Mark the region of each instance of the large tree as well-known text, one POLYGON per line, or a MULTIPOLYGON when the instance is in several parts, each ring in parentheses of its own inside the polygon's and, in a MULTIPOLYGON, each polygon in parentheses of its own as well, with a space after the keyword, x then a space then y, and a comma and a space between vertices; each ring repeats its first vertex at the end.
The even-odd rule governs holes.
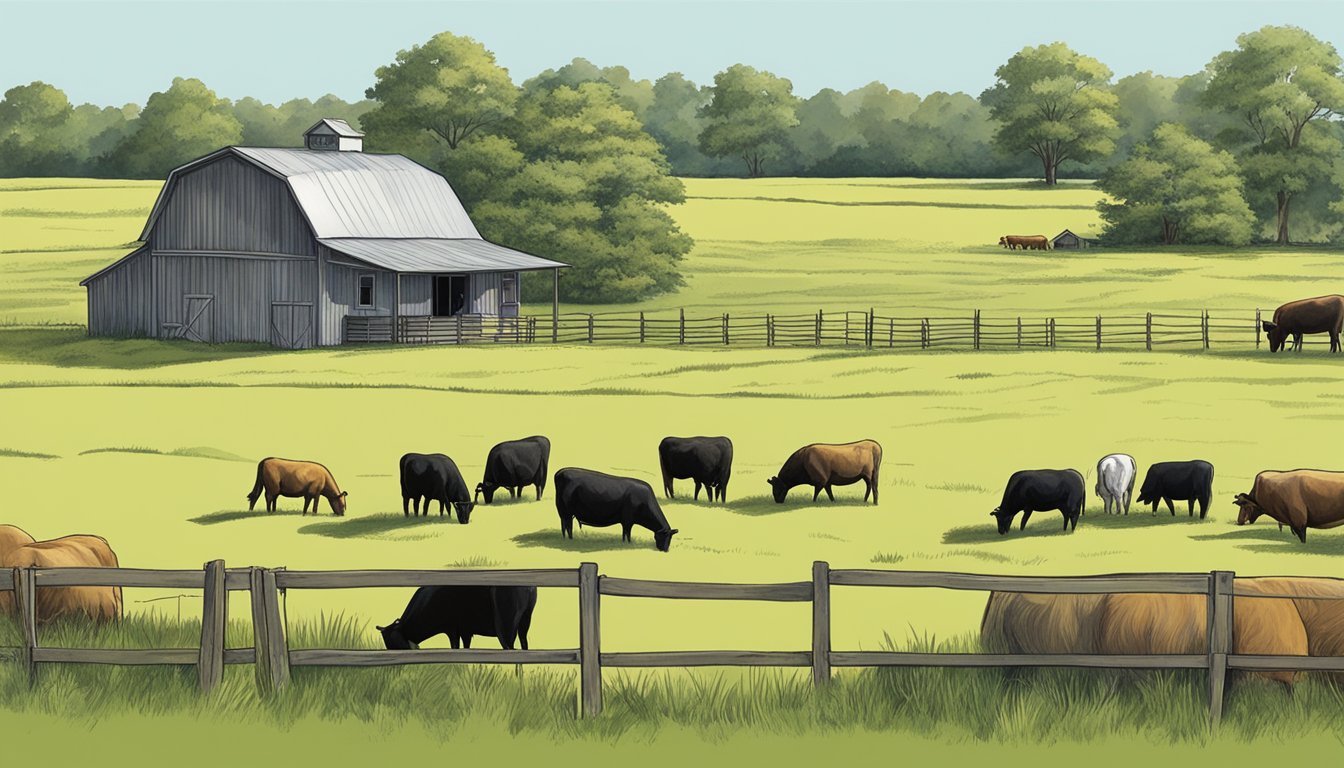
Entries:
POLYGON ((36 81, 30 84, 17 86, 6 91, 0 103, 0 176, 38 176, 59 175, 63 168, 73 163, 72 151, 55 140, 58 133, 72 117, 73 109, 64 92, 44 82, 36 81))
POLYGON ((1237 116, 1242 123, 1244 143, 1240 152, 1251 195, 1272 198, 1277 243, 1290 243, 1290 215, 1294 198, 1329 180, 1341 148, 1337 134, 1325 124, 1344 104, 1344 82, 1341 78, 1341 58, 1333 46, 1298 28, 1269 26, 1237 37, 1238 49, 1220 54, 1208 65, 1211 76, 1204 94, 1205 104, 1237 116))
POLYGON ((1117 97, 1108 87, 1112 72, 1098 60, 1077 53, 1064 44, 1057 43, 1024 48, 996 70, 997 83, 982 94, 981 101, 990 107, 992 118, 1000 123, 994 137, 996 145, 1005 152, 1029 152, 1041 162, 1045 183, 1056 184, 1060 165, 1066 161, 1084 163, 1113 153, 1117 128, 1117 97))
POLYGON ((739 156, 745 161, 749 177, 763 176, 765 162, 784 153, 788 145, 788 130, 799 123, 796 116, 797 98, 793 95, 791 81, 739 63, 716 75, 710 102, 697 113, 707 121, 698 141, 702 151, 714 157, 739 156))
POLYGON ((166 91, 153 93, 148 99, 144 109, 132 125, 133 132, 113 149, 107 161, 112 172, 135 178, 163 178, 176 166, 225 146, 240 144, 242 137, 242 126, 232 114, 229 100, 220 98, 200 80, 176 78, 166 91))
POLYGON ((1117 202, 1102 202, 1098 206, 1105 224, 1105 239, 1116 243, 1209 244, 1241 245, 1251 241, 1255 219, 1242 193, 1236 161, 1229 152, 1218 150, 1180 125, 1165 123, 1156 128, 1147 142, 1136 145, 1132 157, 1109 170, 1098 180, 1098 186, 1117 202))

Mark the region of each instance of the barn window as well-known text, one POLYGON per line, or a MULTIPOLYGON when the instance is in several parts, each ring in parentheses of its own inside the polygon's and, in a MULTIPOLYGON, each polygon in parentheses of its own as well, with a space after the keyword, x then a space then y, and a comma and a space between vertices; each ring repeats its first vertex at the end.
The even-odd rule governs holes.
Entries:
POLYGON ((506 304, 518 303, 517 281, 515 276, 510 275, 502 278, 502 292, 501 303, 506 304))
POLYGON ((362 273, 358 275, 357 288, 356 305, 360 308, 371 308, 375 306, 375 273, 362 273))

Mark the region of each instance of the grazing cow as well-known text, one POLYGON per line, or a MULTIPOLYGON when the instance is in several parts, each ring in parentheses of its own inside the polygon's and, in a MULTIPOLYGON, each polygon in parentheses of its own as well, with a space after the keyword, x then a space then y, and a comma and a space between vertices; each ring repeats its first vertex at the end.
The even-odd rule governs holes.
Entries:
POLYGON ((266 512, 275 512, 278 497, 302 497, 304 501, 303 514, 307 514, 310 502, 315 516, 318 511, 319 498, 326 497, 335 516, 343 516, 346 510, 348 494, 340 490, 330 471, 324 466, 315 462, 297 461, 273 457, 269 457, 259 462, 254 487, 247 496, 250 512, 264 490, 266 499, 266 512))
POLYGON ((998 532, 1002 535, 1008 532, 1015 517, 1020 511, 1023 515, 1019 530, 1024 530, 1032 512, 1039 511, 1058 510, 1063 514, 1065 531, 1074 530, 1085 505, 1084 479, 1080 472, 1072 469, 1058 470, 1045 469, 1041 470, 1020 470, 1012 474, 1005 488, 1000 504, 990 515, 997 518, 998 532))
POLYGON ((1037 250, 1048 250, 1049 246, 1049 239, 1042 235, 1036 235, 1032 236, 1001 236, 999 243, 1002 246, 1010 249, 1037 250))
POLYGON ((576 468, 564 468, 555 473, 556 506, 560 519, 562 535, 573 539, 573 523, 576 518, 582 526, 605 527, 619 524, 622 529, 622 541, 631 541, 631 529, 637 524, 653 532, 657 550, 665 552, 669 550, 672 537, 679 531, 670 527, 649 484, 637 479, 615 476, 591 470, 576 468))
POLYGON ((521 495, 523 486, 535 485, 537 500, 541 500, 546 482, 551 444, 545 436, 533 436, 524 439, 504 442, 495 445, 488 454, 482 482, 476 486, 474 500, 484 495, 484 503, 491 504, 495 491, 500 488, 506 488, 513 499, 521 495))
POLYGON ((513 650, 516 638, 523 651, 528 649, 527 634, 537 599, 537 588, 533 586, 425 586, 417 589, 401 616, 389 625, 376 627, 381 632, 386 648, 390 650, 418 649, 420 643, 437 634, 447 635, 453 649, 470 648, 473 635, 497 638, 503 649, 513 650))
POLYGON ((1117 514, 1123 510, 1124 514, 1128 514, 1137 472, 1135 459, 1127 454, 1111 454, 1101 459, 1097 464, 1098 476, 1095 492, 1103 500, 1105 513, 1110 514, 1113 502, 1117 514))
POLYGON ((1276 309, 1272 321, 1262 321, 1262 327, 1266 334, 1272 354, 1280 350, 1289 336, 1293 337, 1293 350, 1301 352, 1303 334, 1328 333, 1330 338, 1330 352, 1341 351, 1340 335, 1344 322, 1344 295, 1328 295, 1314 298, 1290 302, 1276 309))
MULTIPOLYGON (((73 535, 40 542, 14 526, 0 526, 0 568, 119 567, 117 556, 104 538, 91 535, 73 535)), ((40 625, 62 618, 82 617, 98 622, 117 620, 122 614, 122 592, 120 587, 79 587, 40 587, 36 589, 36 619, 40 625)), ((15 609, 13 591, 0 592, 0 615, 12 615, 15 609)))
POLYGON ((452 504, 459 524, 469 524, 470 514, 475 505, 460 472, 452 459, 443 454, 430 454, 406 453, 400 460, 400 478, 404 517, 413 514, 424 516, 428 514, 431 501, 439 501, 439 516, 443 516, 446 505, 452 504), (413 502, 414 510, 408 507, 413 502))
POLYGON ((1151 465, 1141 487, 1138 500, 1140 504, 1152 504, 1152 512, 1156 512, 1160 501, 1165 501, 1172 515, 1176 515, 1172 500, 1188 500, 1189 515, 1193 516, 1196 500, 1200 507, 1200 518, 1205 519, 1212 494, 1212 484, 1214 476, 1214 468, 1210 463, 1200 460, 1161 462, 1151 465))
POLYGON ((776 503, 783 503, 790 489, 799 485, 811 485, 814 489, 813 503, 821 493, 824 489, 830 500, 835 501, 832 486, 853 484, 862 479, 866 484, 864 502, 868 501, 870 494, 874 505, 878 504, 878 480, 883 451, 880 444, 872 440, 862 440, 844 444, 812 444, 799 449, 789 456, 777 475, 768 479, 776 503))
POLYGON ((694 483, 694 499, 698 501, 698 495, 703 484, 710 502, 726 500, 726 488, 730 478, 733 453, 732 441, 725 437, 666 437, 660 442, 658 450, 664 489, 667 498, 674 498, 673 479, 692 479, 694 483))
POLYGON ((1256 475, 1251 492, 1238 494, 1234 502, 1239 508, 1238 525, 1253 523, 1261 514, 1266 515, 1289 528, 1305 544, 1307 528, 1326 529, 1344 525, 1344 472, 1313 470, 1265 471, 1256 475))

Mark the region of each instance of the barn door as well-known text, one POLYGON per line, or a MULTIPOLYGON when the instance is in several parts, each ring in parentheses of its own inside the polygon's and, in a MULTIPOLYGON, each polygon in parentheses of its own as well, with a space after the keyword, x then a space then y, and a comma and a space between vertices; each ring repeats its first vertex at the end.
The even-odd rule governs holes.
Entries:
POLYGON ((273 346, 286 349, 297 349, 312 347, 312 304, 305 303, 275 302, 271 306, 271 342, 273 346))
POLYGON ((184 322, 178 336, 194 341, 209 343, 213 341, 213 296, 206 294, 185 294, 184 322))

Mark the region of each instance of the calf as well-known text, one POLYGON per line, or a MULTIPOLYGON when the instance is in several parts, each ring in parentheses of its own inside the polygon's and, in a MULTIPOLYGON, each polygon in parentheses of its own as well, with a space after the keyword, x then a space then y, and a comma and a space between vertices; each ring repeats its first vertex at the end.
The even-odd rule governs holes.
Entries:
POLYGON ((620 477, 581 468, 565 468, 555 473, 556 505, 560 519, 562 535, 573 539, 573 523, 576 518, 581 524, 595 527, 622 526, 622 541, 631 541, 631 529, 637 524, 653 532, 657 550, 665 552, 669 550, 672 537, 679 531, 670 527, 648 483, 632 478, 620 477))
POLYGON ((498 638, 502 648, 512 650, 516 639, 524 650, 528 649, 527 634, 537 599, 537 588, 530 586, 427 586, 418 588, 400 617, 389 625, 376 627, 381 633, 388 650, 418 649, 420 643, 437 634, 447 635, 453 649, 470 648, 473 635, 498 638))
POLYGON ((698 500, 698 495, 703 484, 707 492, 709 502, 726 500, 726 489, 731 473, 733 446, 727 437, 666 437, 659 444, 658 452, 665 494, 668 499, 674 498, 673 479, 692 479, 694 483, 694 499, 698 500))
POLYGON ((1201 520, 1205 518, 1212 495, 1212 485, 1214 474, 1213 464, 1200 460, 1191 461, 1160 462, 1150 466, 1140 490, 1138 500, 1140 504, 1152 504, 1152 512, 1156 512, 1160 501, 1165 501, 1172 515, 1176 515, 1172 500, 1188 500, 1189 515, 1193 517, 1196 500, 1199 504, 1201 520))
POLYGON ((452 459, 443 454, 429 454, 407 453, 400 459, 400 477, 404 517, 413 514, 427 515, 431 501, 439 501, 439 515, 443 515, 446 505, 452 504, 460 524, 468 524, 471 512, 475 506, 460 472, 452 459))

